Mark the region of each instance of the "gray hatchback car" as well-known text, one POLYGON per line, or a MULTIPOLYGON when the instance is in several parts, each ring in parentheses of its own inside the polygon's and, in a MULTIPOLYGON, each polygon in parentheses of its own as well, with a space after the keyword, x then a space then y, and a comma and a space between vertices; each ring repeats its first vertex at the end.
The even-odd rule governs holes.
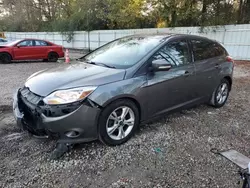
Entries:
POLYGON ((90 53, 70 64, 62 64, 58 68, 45 70, 35 73, 27 79, 25 86, 19 89, 14 97, 13 108, 17 123, 21 128, 40 138, 54 137, 58 139, 59 143, 77 143, 90 141, 98 139, 108 145, 119 145, 129 140, 138 128, 139 124, 160 115, 168 113, 178 109, 188 108, 201 103, 207 103, 217 108, 222 107, 227 101, 232 85, 232 77, 234 65, 232 59, 224 48, 217 42, 203 37, 188 35, 166 34, 162 35, 140 35, 125 37, 111 42, 90 53))

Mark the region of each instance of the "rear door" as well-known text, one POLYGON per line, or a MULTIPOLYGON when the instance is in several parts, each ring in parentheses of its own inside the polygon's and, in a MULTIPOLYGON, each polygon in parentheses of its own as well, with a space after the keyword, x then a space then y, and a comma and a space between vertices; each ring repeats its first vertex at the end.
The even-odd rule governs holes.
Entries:
POLYGON ((196 71, 197 81, 197 85, 198 91, 197 95, 201 97, 211 96, 212 93, 219 83, 218 76, 220 68, 220 64, 225 60, 225 56, 219 47, 219 45, 215 42, 207 39, 197 38, 192 38, 194 39, 190 39, 191 44, 193 53, 193 59, 196 71))
POLYGON ((151 114, 152 116, 160 114, 174 109, 187 104, 195 98, 195 90, 194 86, 195 80, 195 69, 190 57, 190 54, 187 40, 183 39, 179 39, 169 42, 156 53, 149 61, 150 64, 154 60, 160 59, 166 61, 166 63, 171 64, 172 68, 168 71, 149 73, 147 77, 148 81, 147 87, 148 109, 148 114, 151 114))
POLYGON ((34 47, 34 51, 36 55, 36 58, 39 59, 46 59, 48 56, 48 43, 44 41, 40 40, 35 40, 34 43, 35 44, 34 47))

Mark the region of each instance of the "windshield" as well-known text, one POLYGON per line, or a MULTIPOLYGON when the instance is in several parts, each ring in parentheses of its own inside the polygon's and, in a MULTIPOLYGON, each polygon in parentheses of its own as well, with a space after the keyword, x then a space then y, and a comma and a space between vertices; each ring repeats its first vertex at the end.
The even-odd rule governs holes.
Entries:
POLYGON ((128 37, 117 40, 106 45, 86 56, 85 55, 85 59, 89 62, 92 62, 97 64, 100 63, 105 64, 111 67, 114 67, 120 69, 125 69, 130 67, 134 65, 139 61, 153 49, 161 43, 165 37, 163 36, 147 36, 145 37, 128 37))
POLYGON ((22 40, 16 40, 14 41, 10 41, 5 44, 5 46, 12 46, 16 44, 22 40))

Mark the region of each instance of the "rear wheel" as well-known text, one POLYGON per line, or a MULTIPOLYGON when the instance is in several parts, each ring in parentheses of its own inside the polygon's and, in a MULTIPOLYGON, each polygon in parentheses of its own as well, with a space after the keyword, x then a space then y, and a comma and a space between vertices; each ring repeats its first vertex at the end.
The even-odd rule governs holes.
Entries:
POLYGON ((210 101, 210 105, 211 105, 216 108, 220 108, 220 107, 224 106, 227 101, 229 94, 230 89, 230 85, 228 81, 229 80, 223 79, 219 85, 215 90, 212 96, 210 101))
POLYGON ((124 143, 128 141, 134 134, 139 124, 139 113, 138 109, 134 103, 132 101, 128 100, 120 100, 113 103, 112 103, 105 108, 101 114, 99 121, 99 138, 104 144, 112 146, 119 145, 124 143))
POLYGON ((52 52, 50 53, 49 53, 48 57, 48 61, 51 62, 57 62, 59 57, 57 53, 53 52, 52 52))
POLYGON ((11 56, 9 54, 5 53, 0 53, 0 63, 10 63, 11 61, 11 56))

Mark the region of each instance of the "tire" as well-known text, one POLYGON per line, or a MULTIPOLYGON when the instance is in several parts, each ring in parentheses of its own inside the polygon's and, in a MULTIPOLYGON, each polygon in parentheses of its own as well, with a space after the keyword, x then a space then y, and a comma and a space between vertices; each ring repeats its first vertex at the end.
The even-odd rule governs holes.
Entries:
POLYGON ((12 62, 11 61, 11 56, 7 53, 0 53, 0 63, 4 63, 4 64, 12 62))
POLYGON ((216 108, 220 108, 224 106, 227 101, 227 100, 229 96, 230 88, 230 84, 228 80, 227 79, 223 79, 219 85, 215 90, 216 91, 214 91, 209 104, 214 107, 216 108), (226 87, 225 89, 223 94, 222 91, 222 90, 225 85, 226 87), (220 96, 222 97, 219 97, 220 96))
POLYGON ((51 62, 57 62, 59 57, 57 53, 56 52, 52 52, 48 54, 48 61, 51 62))
POLYGON ((112 103, 103 109, 103 110, 100 115, 98 126, 98 128, 99 140, 106 145, 113 146, 120 145, 128 141, 135 133, 138 127, 139 123, 139 111, 137 107, 132 101, 128 100, 119 100, 112 103), (122 120, 122 112, 126 112, 127 110, 127 114, 122 120), (112 118, 116 116, 114 114, 117 114, 116 118, 112 118), (110 129, 110 131, 108 134, 108 129, 110 129), (116 129, 113 127, 117 127, 116 129), (111 116, 112 113, 113 115, 111 116))

